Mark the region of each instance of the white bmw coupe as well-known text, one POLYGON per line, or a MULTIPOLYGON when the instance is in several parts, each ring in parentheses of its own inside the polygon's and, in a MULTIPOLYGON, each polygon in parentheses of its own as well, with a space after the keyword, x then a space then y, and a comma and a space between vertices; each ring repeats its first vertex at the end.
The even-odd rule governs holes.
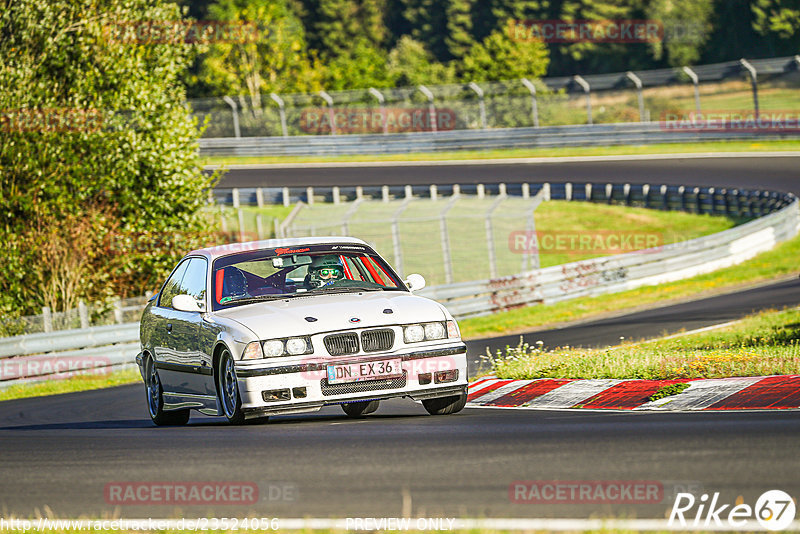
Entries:
POLYGON ((136 359, 144 381, 149 412, 156 425, 185 425, 192 409, 207 415, 226 417, 229 422, 262 421, 270 415, 317 411, 324 405, 340 404, 347 416, 360 417, 375 411, 383 398, 406 397, 421 401, 429 414, 442 415, 461 411, 467 401, 467 372, 466 349, 455 321, 445 307, 429 299, 411 294, 426 284, 421 275, 411 275, 403 282, 383 258, 363 241, 352 238, 328 237, 260 241, 201 249, 185 255, 144 310, 140 326, 141 350, 136 359))

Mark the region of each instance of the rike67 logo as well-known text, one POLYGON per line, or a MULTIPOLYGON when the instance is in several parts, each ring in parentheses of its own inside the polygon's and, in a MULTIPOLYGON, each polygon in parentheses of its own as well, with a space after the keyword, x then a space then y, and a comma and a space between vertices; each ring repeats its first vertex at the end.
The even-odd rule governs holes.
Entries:
POLYGON ((779 490, 770 490, 760 495, 753 507, 745 503, 725 504, 719 501, 719 492, 715 492, 710 499, 708 494, 702 494, 698 500, 692 493, 678 493, 667 523, 671 527, 725 527, 738 530, 759 529, 752 521, 757 521, 761 528, 773 531, 784 530, 790 526, 795 517, 796 509, 795 501, 786 492, 779 490))

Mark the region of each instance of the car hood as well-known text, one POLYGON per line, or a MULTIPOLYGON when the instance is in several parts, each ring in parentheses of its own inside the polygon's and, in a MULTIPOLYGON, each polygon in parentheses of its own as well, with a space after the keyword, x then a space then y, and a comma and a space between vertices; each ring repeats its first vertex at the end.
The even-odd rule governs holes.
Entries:
POLYGON ((443 320, 447 318, 443 307, 434 301, 405 292, 382 292, 344 293, 291 298, 286 300, 276 300, 239 306, 228 310, 217 311, 214 315, 234 320, 249 328, 261 339, 307 335, 322 332, 419 322, 443 320), (310 322, 307 317, 316 318, 310 322), (352 318, 360 319, 353 323, 352 318), (393 313, 384 313, 390 309, 393 313))

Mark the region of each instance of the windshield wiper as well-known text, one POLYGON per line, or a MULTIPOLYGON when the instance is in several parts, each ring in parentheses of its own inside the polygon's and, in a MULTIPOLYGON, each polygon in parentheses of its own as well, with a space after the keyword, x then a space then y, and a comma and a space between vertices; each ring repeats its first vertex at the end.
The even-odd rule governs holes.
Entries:
POLYGON ((280 300, 286 298, 291 298, 302 294, 291 293, 293 294, 275 294, 255 296, 246 296, 232 299, 220 304, 228 305, 231 304, 241 304, 274 300, 280 300))
POLYGON ((333 286, 335 287, 325 288, 326 287, 317 288, 307 291, 306 294, 311 293, 317 294, 324 293, 356 292, 369 291, 381 291, 384 289, 382 288, 367 286, 345 286, 337 287, 333 286))

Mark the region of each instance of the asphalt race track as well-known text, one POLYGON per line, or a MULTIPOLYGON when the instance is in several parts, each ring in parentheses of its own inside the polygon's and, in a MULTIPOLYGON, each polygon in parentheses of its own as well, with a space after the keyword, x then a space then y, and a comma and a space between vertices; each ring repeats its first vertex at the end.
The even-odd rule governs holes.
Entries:
POLYGON ((670 155, 660 159, 610 159, 603 161, 577 161, 566 158, 556 162, 467 164, 416 164, 409 166, 386 164, 377 166, 361 165, 353 167, 308 165, 296 168, 269 167, 257 168, 230 168, 219 183, 220 188, 240 187, 389 185, 451 184, 547 182, 638 183, 724 187, 750 189, 766 189, 789 192, 800 195, 800 156, 767 157, 755 155, 751 157, 733 157, 729 155, 710 157, 675 157, 670 155))
POLYGON ((493 354, 507 346, 518 346, 521 336, 524 342, 532 345, 541 340, 544 347, 550 348, 567 346, 578 347, 600 347, 616 345, 623 341, 633 341, 701 328, 737 319, 748 314, 770 309, 780 309, 800 304, 800 279, 793 279, 761 287, 663 307, 640 312, 591 321, 557 329, 467 341, 472 377, 478 369, 473 356, 486 353, 487 349, 493 354))
MULTIPOLYGON (((194 517, 201 516, 322 517, 375 516, 482 517, 591 517, 663 518, 673 504, 675 491, 720 492, 720 502, 732 503, 739 495, 750 505, 764 490, 781 489, 793 495, 800 493, 799 412, 642 413, 468 409, 455 416, 431 417, 413 401, 385 401, 376 414, 360 420, 347 420, 337 406, 309 415, 275 417, 265 425, 230 427, 220 419, 194 415, 186 428, 155 428, 149 423, 142 384, 104 390, 0 403, 0 515, 28 516, 51 509, 50 516, 194 517), (234 482, 258 486, 258 502, 244 505, 217 503, 180 507, 157 503, 116 504, 107 497, 107 486, 133 481, 152 483, 199 481, 234 482), (508 489, 515 481, 615 481, 656 483, 661 490, 653 503, 513 503, 508 489)), ((554 180, 677 183, 742 187, 756 177, 748 186, 798 192, 798 158, 751 158, 688 161, 678 164, 644 162, 558 166, 487 166, 419 168, 381 168, 380 175, 383 183, 437 183, 477 181, 554 180)), ((599 345, 724 322, 759 309, 800 305, 800 280, 789 280, 755 289, 528 335, 526 339, 551 345, 599 345)), ((261 171, 251 177, 261 182, 243 183, 250 175, 234 172, 229 179, 241 186, 291 184, 333 183, 346 173, 354 180, 374 180, 375 168, 261 171)), ((485 345, 517 344, 518 335, 503 339, 470 341, 470 353, 482 352, 485 345)))

